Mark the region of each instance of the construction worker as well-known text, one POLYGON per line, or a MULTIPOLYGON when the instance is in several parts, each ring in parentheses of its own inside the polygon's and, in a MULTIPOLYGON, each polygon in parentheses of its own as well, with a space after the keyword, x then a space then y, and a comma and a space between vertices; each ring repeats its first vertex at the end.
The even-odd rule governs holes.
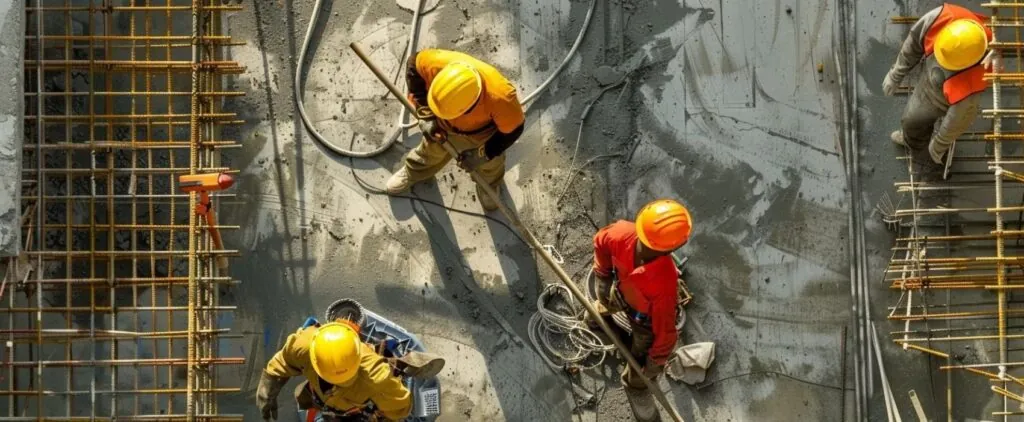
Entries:
POLYGON ((402 420, 410 414, 412 406, 411 394, 395 371, 399 370, 410 376, 428 378, 435 376, 443 368, 444 360, 428 354, 413 352, 398 360, 388 361, 359 339, 359 326, 347 320, 339 320, 322 326, 313 325, 301 328, 288 337, 284 347, 273 356, 263 372, 257 392, 257 404, 264 420, 277 419, 277 396, 290 377, 302 375, 306 378, 295 390, 295 397, 300 410, 314 409, 335 421, 351 421, 402 420))
POLYGON ((921 159, 923 165, 928 166, 927 158, 937 165, 942 165, 944 154, 949 151, 955 140, 972 125, 979 107, 980 95, 987 85, 983 78, 985 71, 983 62, 992 36, 991 30, 985 26, 984 17, 962 7, 947 3, 924 14, 912 27, 894 64, 883 80, 884 95, 894 95, 901 82, 911 69, 923 62, 923 69, 902 117, 901 128, 891 134, 891 141, 918 151, 927 150, 928 156, 921 159))
POLYGON ((643 374, 637 374, 627 365, 621 377, 635 414, 639 420, 657 420, 657 412, 641 376, 653 380, 661 373, 677 341, 676 327, 678 295, 678 273, 670 254, 688 242, 692 224, 689 212, 681 203, 663 198, 652 202, 641 209, 634 222, 620 220, 601 229, 594 237, 594 262, 593 271, 597 279, 599 309, 603 308, 609 313, 623 311, 629 316, 631 332, 631 354, 644 367, 643 374))
MULTIPOLYGON (((520 137, 524 128, 525 116, 514 86, 494 67, 464 53, 428 48, 409 57, 406 77, 410 99, 416 106, 423 141, 405 157, 403 167, 388 180, 386 186, 388 194, 396 194, 406 191, 412 184, 434 176, 451 158, 438 142, 448 142, 459 154, 456 158, 459 166, 468 171, 477 170, 497 192, 504 174, 505 151, 520 137)), ((477 186, 477 195, 483 208, 489 212, 499 206, 477 186)))

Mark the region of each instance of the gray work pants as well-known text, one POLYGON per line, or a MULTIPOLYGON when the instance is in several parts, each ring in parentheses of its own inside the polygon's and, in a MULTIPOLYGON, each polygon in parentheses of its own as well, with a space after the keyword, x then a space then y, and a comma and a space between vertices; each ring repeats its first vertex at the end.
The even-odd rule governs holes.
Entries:
MULTIPOLYGON (((934 183, 941 182, 944 166, 933 161, 929 152, 929 145, 932 141, 932 136, 937 126, 946 115, 948 107, 940 107, 929 96, 940 95, 944 94, 929 91, 936 88, 926 75, 922 75, 909 100, 903 114, 901 121, 901 127, 906 144, 910 148, 911 168, 915 182, 928 183, 934 183)), ((934 208, 946 205, 948 193, 943 191, 927 190, 918 192, 919 208, 934 208)), ((938 219, 936 214, 922 218, 929 221, 938 219)))

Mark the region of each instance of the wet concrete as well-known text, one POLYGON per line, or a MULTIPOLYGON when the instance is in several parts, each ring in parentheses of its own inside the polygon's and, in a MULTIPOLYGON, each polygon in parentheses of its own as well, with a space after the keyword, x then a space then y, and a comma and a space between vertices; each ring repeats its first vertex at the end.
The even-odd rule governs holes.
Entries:
POLYGON ((24 4, 22 0, 13 0, 0 3, 0 257, 17 255, 20 250, 20 236, 21 230, 19 206, 20 202, 21 178, 20 168, 23 142, 23 83, 24 74, 23 65, 24 4))

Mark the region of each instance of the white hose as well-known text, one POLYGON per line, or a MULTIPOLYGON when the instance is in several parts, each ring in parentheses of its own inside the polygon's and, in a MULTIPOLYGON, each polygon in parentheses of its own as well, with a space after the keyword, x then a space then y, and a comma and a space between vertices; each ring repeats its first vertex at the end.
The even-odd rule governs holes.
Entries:
MULTIPOLYGON (((326 139, 313 125, 305 111, 302 86, 302 76, 305 72, 305 56, 312 37, 313 29, 318 19, 320 10, 323 0, 316 0, 301 48, 296 67, 293 88, 293 93, 299 114, 304 126, 313 138, 324 147, 342 156, 361 158, 373 157, 382 153, 392 146, 397 140, 403 130, 416 126, 416 121, 404 123, 405 113, 400 114, 397 126, 385 140, 381 146, 374 150, 362 152, 349 150, 338 146, 326 139)), ((550 76, 537 88, 521 100, 521 104, 525 105, 543 92, 568 64, 577 51, 589 27, 598 0, 592 0, 591 4, 576 40, 563 60, 550 76)), ((424 0, 420 0, 416 9, 413 13, 413 25, 407 50, 407 58, 411 53, 413 48, 412 44, 418 31, 421 8, 424 0)))
POLYGON ((559 370, 568 365, 575 365, 585 370, 595 368, 602 364, 608 353, 615 351, 614 344, 606 344, 587 326, 585 310, 575 299, 567 287, 561 284, 548 284, 539 295, 537 301, 537 312, 531 317, 528 327, 529 339, 546 363, 554 369, 559 370), (561 296, 566 303, 569 310, 560 312, 548 306, 553 298, 561 296), (560 346, 556 346, 552 340, 559 337, 563 338, 560 346))

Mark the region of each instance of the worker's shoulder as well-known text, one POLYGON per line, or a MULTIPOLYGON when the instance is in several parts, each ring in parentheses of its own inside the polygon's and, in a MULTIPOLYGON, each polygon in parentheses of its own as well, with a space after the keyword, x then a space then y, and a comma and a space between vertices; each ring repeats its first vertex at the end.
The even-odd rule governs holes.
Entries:
POLYGON ((294 358, 307 359, 310 353, 310 346, 317 328, 314 326, 301 328, 294 333, 288 336, 284 347, 294 358))
POLYGON ((601 231, 612 235, 619 236, 626 235, 635 234, 635 223, 630 221, 622 220, 618 220, 608 225, 601 229, 601 231))
POLYGON ((362 345, 360 365, 361 370, 366 376, 366 381, 372 384, 379 384, 395 377, 392 373, 392 368, 381 356, 368 345, 364 343, 362 345))

